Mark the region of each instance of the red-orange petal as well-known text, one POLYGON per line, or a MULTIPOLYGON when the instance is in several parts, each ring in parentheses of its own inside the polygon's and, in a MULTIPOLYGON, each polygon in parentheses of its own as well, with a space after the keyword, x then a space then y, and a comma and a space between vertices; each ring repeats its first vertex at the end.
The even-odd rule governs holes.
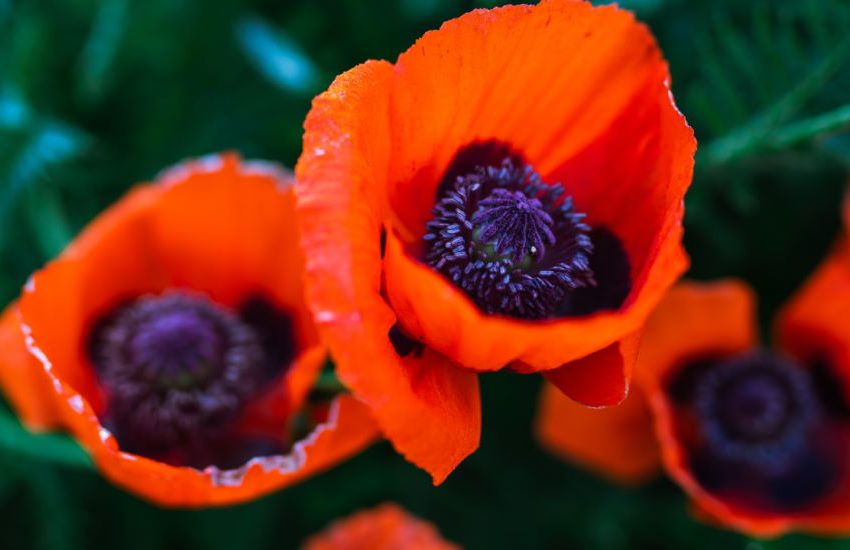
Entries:
POLYGON ((305 123, 304 152, 297 165, 298 213, 303 247, 307 254, 307 294, 315 319, 337 365, 337 374, 356 396, 370 406, 379 425, 398 451, 431 474, 437 484, 463 459, 477 448, 480 435, 480 406, 476 374, 459 369, 443 356, 428 349, 400 356, 393 347, 389 335, 398 318, 380 293, 382 284, 380 239, 383 205, 379 196, 366 191, 385 175, 389 152, 387 105, 388 82, 393 73, 391 65, 373 60, 357 67, 338 77, 328 91, 316 98, 305 123))
POLYGON ((304 265, 295 219, 295 200, 293 175, 274 164, 258 161, 243 161, 233 154, 211 156, 170 169, 159 178, 167 188, 151 213, 150 234, 158 261, 167 265, 170 285, 190 288, 208 295, 220 304, 233 305, 250 293, 260 293, 293 316, 299 345, 306 346, 316 343, 315 327, 304 305, 303 271, 298 267, 304 265), (193 185, 179 185, 190 180, 193 185))
POLYGON ((113 483, 160 506, 188 508, 238 504, 292 485, 312 476, 359 452, 376 440, 379 434, 367 408, 349 396, 337 398, 331 408, 327 420, 317 425, 309 435, 297 442, 287 454, 253 458, 240 468, 225 471, 212 466, 202 470, 186 467, 175 467, 143 457, 122 452, 114 438, 102 428, 92 410, 84 402, 79 412, 65 410, 65 420, 78 440, 92 455, 97 468, 113 483))
POLYGON ((695 144, 693 134, 670 99, 667 68, 649 31, 627 12, 612 7, 594 8, 589 3, 552 0, 533 6, 512 6, 471 12, 423 36, 397 63, 391 105, 393 153, 386 182, 391 213, 385 268, 387 293, 406 331, 466 367, 479 370, 497 370, 517 360, 536 370, 552 369, 594 353, 639 330, 648 313, 688 265, 681 243, 682 198, 690 182, 695 144), (591 225, 602 225, 614 231, 625 247, 631 263, 632 291, 620 310, 578 318, 531 322, 483 314, 463 292, 416 258, 426 220, 430 218, 436 190, 449 163, 460 148, 476 141, 498 141, 517 149, 547 182, 561 181, 591 225))
POLYGON ((468 376, 454 372, 453 362, 472 370, 497 370, 515 363, 514 369, 535 371, 556 369, 610 347, 614 350, 570 367, 575 394, 589 403, 614 403, 624 398, 630 362, 619 343, 638 332, 653 306, 688 265, 681 243, 683 196, 691 180, 695 137, 670 98, 668 70, 649 31, 628 13, 613 7, 595 8, 585 2, 547 0, 536 6, 515 6, 473 11, 422 37, 395 65, 373 60, 342 74, 315 102, 305 124, 304 151, 297 165, 299 222, 308 262, 308 299, 323 336, 330 347, 343 382, 375 410, 376 419, 396 448, 439 480, 478 444, 478 389, 468 376), (621 309, 577 318, 532 323, 482 314, 466 296, 440 275, 408 254, 422 236, 442 174, 459 149, 477 140, 499 140, 517 148, 548 182, 561 178, 594 223, 606 224, 618 235, 630 258, 632 290, 621 309), (410 370, 389 341, 391 328, 427 345, 416 374, 442 390, 438 402, 412 388, 410 370), (603 374, 607 389, 590 388, 593 371, 603 374))
POLYGON ((156 185, 138 187, 93 222, 60 257, 32 277, 19 302, 22 329, 30 338, 30 349, 51 389, 45 399, 63 427, 70 431, 92 455, 98 468, 115 483, 162 506, 198 507, 242 502, 298 481, 353 454, 375 440, 379 432, 366 407, 349 396, 338 398, 327 417, 286 455, 255 458, 239 469, 222 471, 212 466, 202 471, 186 467, 176 467, 122 451, 113 435, 100 424, 98 414, 103 412, 104 398, 85 352, 89 327, 104 313, 123 300, 176 287, 203 294, 230 308, 259 293, 294 317, 297 335, 297 356, 277 388, 272 388, 263 399, 249 404, 245 420, 253 426, 276 421, 275 433, 284 433, 287 428, 285 415, 302 403, 325 358, 303 298, 302 262, 294 220, 294 196, 289 175, 266 164, 242 161, 236 155, 215 155, 168 170, 156 185))
POLYGON ((546 379, 564 394, 577 402, 587 406, 596 407, 614 406, 624 402, 629 392, 629 382, 634 364, 637 359, 641 337, 641 333, 636 333, 599 351, 555 369, 543 372, 546 379))
POLYGON ((13 303, 0 315, 0 387, 24 425, 35 431, 51 430, 60 426, 60 421, 51 397, 52 391, 49 380, 45 375, 38 360, 28 351, 18 314, 17 304, 13 303))
POLYGON ((627 485, 642 483, 654 477, 661 470, 660 456, 653 429, 652 418, 642 392, 636 388, 632 389, 627 399, 619 406, 601 409, 595 409, 580 405, 568 398, 552 385, 546 384, 543 389, 535 426, 537 438, 549 450, 564 459, 591 470, 615 482, 627 485))
POLYGON ((850 241, 845 237, 835 245, 834 249, 783 309, 776 322, 777 339, 781 346, 804 361, 828 360, 832 368, 840 374, 845 397, 850 399, 850 324, 847 320, 850 309, 850 241))
MULTIPOLYGON (((850 399, 850 330, 847 323, 847 313, 850 309, 850 243, 844 235, 836 244, 831 252, 782 310, 775 323, 776 341, 781 348, 808 364, 821 362, 828 365, 838 384, 845 400, 850 399)), ((767 537, 777 536, 794 530, 823 535, 846 535, 850 530, 850 507, 847 502, 850 491, 850 479, 845 475, 831 496, 805 511, 795 514, 765 516, 753 513, 747 514, 735 509, 719 510, 715 507, 702 505, 700 510, 712 521, 735 525, 743 531, 767 537)), ((846 441, 850 441, 850 431, 845 426, 843 433, 846 441)))
POLYGON ((775 514, 766 514, 740 509, 718 497, 701 485, 690 470, 687 450, 677 432, 675 412, 666 392, 666 386, 675 370, 693 359, 733 355, 753 348, 758 344, 755 308, 755 298, 751 289, 740 281, 729 280, 710 283, 683 283, 674 288, 651 317, 647 325, 639 360, 636 366, 636 380, 641 390, 645 391, 653 413, 656 431, 665 470, 688 494, 693 501, 699 517, 712 517, 711 521, 757 536, 773 536, 782 531, 786 520, 775 514))
POLYGON ((353 515, 332 524, 321 533, 312 537, 302 546, 303 550, 459 550, 458 546, 444 540, 434 526, 427 522, 412 516, 399 506, 391 503, 386 503, 376 508, 358 512, 353 515))
POLYGON ((758 344, 758 333, 755 312, 755 295, 747 284, 729 278, 708 283, 683 282, 674 287, 665 297, 649 318, 644 332, 635 369, 635 380, 648 391, 653 393, 661 388, 674 368, 680 366, 682 361, 710 354, 717 356, 729 355, 752 348, 758 344))
MULTIPOLYGON (((701 492, 685 466, 681 449, 674 433, 670 407, 666 399, 665 385, 672 371, 685 361, 708 354, 730 354, 752 347, 757 342, 754 309, 754 296, 745 284, 730 280, 707 284, 684 282, 672 289, 649 318, 642 336, 635 335, 623 344, 628 356, 637 356, 635 367, 635 384, 624 404, 604 410, 585 409, 558 395, 554 387, 546 386, 537 423, 538 436, 544 444, 558 454, 618 481, 626 483, 644 480, 655 471, 659 463, 659 444, 652 427, 653 417, 648 414, 648 400, 653 404, 655 428, 658 432, 667 470, 692 493, 701 492)), ((588 362, 585 369, 605 365, 605 356, 616 360, 615 349, 609 348, 596 354, 597 360, 588 362)), ((566 369, 545 372, 550 380, 557 380, 552 374, 566 369)), ((589 375, 575 375, 578 381, 589 375)))

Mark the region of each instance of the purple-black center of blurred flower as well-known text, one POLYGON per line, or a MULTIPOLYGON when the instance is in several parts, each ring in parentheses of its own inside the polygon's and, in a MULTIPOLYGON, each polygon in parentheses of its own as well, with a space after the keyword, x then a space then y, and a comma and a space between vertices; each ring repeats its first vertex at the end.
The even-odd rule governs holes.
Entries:
POLYGON ((846 411, 846 405, 833 389, 823 390, 836 383, 825 368, 804 367, 791 358, 763 351, 756 351, 729 358, 693 360, 677 370, 667 386, 668 394, 676 410, 677 425, 693 475, 706 490, 746 506, 767 511, 796 511, 811 505, 830 493, 845 470, 846 453, 841 432, 835 428, 845 421, 837 421, 836 411, 846 411))
POLYGON ((176 463, 204 466, 217 461, 212 447, 233 436, 232 430, 247 401, 258 394, 291 358, 292 342, 289 324, 268 323, 268 315, 258 316, 256 299, 247 302, 242 317, 201 297, 173 291, 161 296, 142 297, 121 307, 102 320, 92 333, 90 351, 98 377, 107 397, 107 409, 104 422, 115 434, 124 450, 176 463), (249 322, 256 318, 264 321, 264 326, 249 322), (263 327, 275 330, 276 339, 263 327))
POLYGON ((811 380, 804 369, 787 358, 767 353, 759 353, 732 358, 717 364, 702 375, 695 388, 695 408, 702 433, 708 445, 716 455, 728 459, 753 464, 774 471, 788 468, 799 456, 805 445, 807 432, 819 414, 817 400, 811 380))
POLYGON ((487 313, 530 319, 544 319, 554 316, 569 290, 595 285, 590 262, 593 245, 589 236, 590 228, 582 221, 585 215, 575 211, 570 197, 565 197, 561 184, 544 184, 531 166, 522 163, 512 156, 506 156, 499 162, 474 166, 471 170, 456 176, 452 186, 445 190, 433 209, 433 217, 427 224, 425 261, 463 290, 487 313))

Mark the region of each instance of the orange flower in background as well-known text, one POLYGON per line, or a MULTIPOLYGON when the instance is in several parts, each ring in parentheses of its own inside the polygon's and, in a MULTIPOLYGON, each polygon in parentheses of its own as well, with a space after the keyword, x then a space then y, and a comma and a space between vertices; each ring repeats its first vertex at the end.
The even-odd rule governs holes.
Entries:
POLYGON ((460 547, 443 540, 436 528, 429 523, 412 516, 399 506, 391 503, 387 503, 370 510, 361 511, 347 518, 336 522, 319 534, 308 540, 303 546, 303 550, 458 550, 460 547))
POLYGON ((477 373, 507 368, 523 373, 541 372, 568 395, 581 403, 598 406, 618 404, 625 397, 638 336, 647 314, 688 265, 681 243, 683 198, 692 178, 694 135, 671 100, 668 69, 648 29, 614 6, 595 8, 583 1, 547 0, 537 4, 473 11, 425 35, 394 64, 372 60, 341 75, 315 102, 305 124, 304 151, 297 166, 299 224, 307 256, 308 300, 344 383, 371 408, 384 433, 407 458, 429 472, 438 484, 479 445, 480 409, 477 373))
POLYGON ((139 186, 93 222, 60 256, 31 278, 18 302, 7 309, 0 322, 0 384, 25 424, 35 430, 66 429, 90 452, 97 467, 114 483, 160 505, 197 507, 242 502, 294 483, 361 450, 378 435, 366 408, 347 395, 321 404, 307 398, 327 358, 303 301, 303 258, 297 245, 291 176, 269 164, 242 161, 234 155, 222 155, 184 164, 163 173, 157 184, 139 186))
POLYGON ((537 422, 538 435, 544 444, 562 456, 619 481, 639 481, 652 476, 660 459, 669 475, 691 496, 698 517, 756 536, 776 536, 792 530, 823 534, 850 533, 850 330, 845 320, 850 307, 850 248, 843 242, 778 317, 775 351, 759 348, 754 296, 748 286, 732 280, 710 284, 685 283, 673 289, 649 319, 636 366, 636 388, 623 407, 602 412, 572 410, 554 390, 546 389, 537 422), (589 451, 590 442, 581 440, 592 428, 597 449, 589 451), (648 431, 654 421, 655 437, 648 431))
POLYGON ((535 429, 538 440, 549 450, 562 458, 624 485, 637 485, 653 478, 661 471, 661 462, 657 443, 653 432, 652 419, 645 397, 638 387, 632 386, 629 395, 623 403, 617 406, 603 409, 589 408, 572 401, 551 384, 547 384, 543 387, 535 429))

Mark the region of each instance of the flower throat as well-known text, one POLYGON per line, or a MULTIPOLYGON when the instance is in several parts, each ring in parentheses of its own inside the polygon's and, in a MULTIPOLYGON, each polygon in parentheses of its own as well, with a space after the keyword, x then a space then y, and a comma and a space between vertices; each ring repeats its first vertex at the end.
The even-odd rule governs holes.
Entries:
POLYGON ((448 278, 461 289, 486 313, 535 320, 554 317, 565 298, 572 290, 596 285, 590 262, 593 246, 589 233, 592 229, 583 222, 585 214, 574 211, 572 199, 560 184, 544 184, 533 168, 511 155, 504 155, 501 160, 477 164, 446 182, 433 210, 433 218, 426 224, 425 245, 425 262, 448 278))
MULTIPOLYGON (((210 446, 227 437, 248 401, 258 394, 274 374, 269 368, 269 359, 278 360, 266 344, 261 326, 250 323, 248 316, 229 311, 200 296, 174 291, 160 296, 145 296, 117 308, 96 327, 91 336, 90 351, 98 378, 107 396, 107 407, 104 422, 114 433, 125 450, 179 465, 195 465, 202 467, 219 461, 211 453, 210 446)), ((283 340, 289 335, 279 332, 283 340)))

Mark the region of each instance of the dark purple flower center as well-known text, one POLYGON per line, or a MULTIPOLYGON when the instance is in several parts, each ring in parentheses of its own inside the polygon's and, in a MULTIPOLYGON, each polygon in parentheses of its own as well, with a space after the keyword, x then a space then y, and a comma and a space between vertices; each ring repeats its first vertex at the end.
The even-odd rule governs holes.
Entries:
POLYGON ((454 180, 444 185, 433 211, 433 217, 426 225, 425 244, 425 262, 443 274, 470 296, 481 309, 490 314, 499 314, 528 319, 545 319, 555 315, 569 292, 596 284, 590 262, 593 245, 589 236, 590 228, 582 221, 586 215, 574 211, 572 202, 560 184, 544 184, 532 168, 509 154, 498 161, 486 161, 454 176, 454 180))
POLYGON ((808 432, 819 416, 819 407, 812 381, 804 369, 787 358, 773 354, 759 353, 732 358, 718 363, 703 372, 696 382, 694 390, 694 404, 699 426, 711 453, 721 458, 748 464, 772 471, 783 470, 796 463, 805 450, 808 432))
POLYGON ((215 322, 210 318, 203 316, 199 310, 174 309, 142 320, 126 343, 126 354, 140 371, 145 371, 145 375, 166 388, 176 388, 197 386, 215 375, 221 368, 224 340, 215 322))
POLYGON ((100 381, 107 395, 107 423, 126 450, 148 455, 173 453, 174 449, 198 449, 225 433, 242 410, 244 403, 259 391, 268 374, 266 353, 258 333, 236 315, 203 298, 176 292, 165 295, 141 298, 120 308, 101 323, 92 334, 91 353, 100 381))

